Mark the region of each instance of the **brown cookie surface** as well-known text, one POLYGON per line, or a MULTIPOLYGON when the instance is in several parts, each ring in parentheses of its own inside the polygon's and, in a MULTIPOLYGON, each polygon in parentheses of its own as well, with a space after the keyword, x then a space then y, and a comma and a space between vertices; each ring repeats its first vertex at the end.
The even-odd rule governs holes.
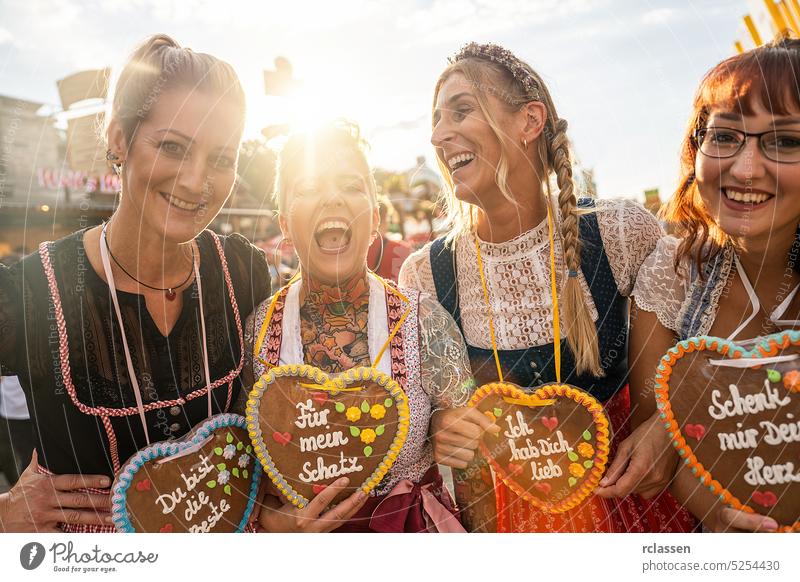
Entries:
POLYGON ((301 507, 326 487, 342 476, 350 479, 350 485, 333 500, 338 503, 359 488, 368 493, 378 484, 394 462, 408 434, 409 414, 406 395, 394 380, 372 368, 358 368, 333 377, 314 367, 299 365, 274 367, 256 383, 248 401, 248 424, 256 451, 273 483, 288 500, 301 507))
POLYGON ((608 422, 599 403, 585 392, 567 385, 550 385, 541 387, 531 394, 526 394, 516 385, 505 383, 494 383, 479 387, 470 403, 499 425, 501 429, 497 436, 485 431, 481 441, 481 450, 488 459, 496 474, 512 491, 537 507, 556 513, 565 511, 579 504, 593 491, 603 474, 608 457, 608 422))
POLYGON ((800 358, 747 367, 726 366, 734 359, 800 355, 800 347, 785 334, 776 334, 765 339, 756 352, 746 352, 728 341, 712 337, 695 338, 679 344, 662 359, 657 394, 663 417, 678 452, 701 482, 722 500, 732 506, 772 517, 785 528, 800 528, 800 370, 800 358))

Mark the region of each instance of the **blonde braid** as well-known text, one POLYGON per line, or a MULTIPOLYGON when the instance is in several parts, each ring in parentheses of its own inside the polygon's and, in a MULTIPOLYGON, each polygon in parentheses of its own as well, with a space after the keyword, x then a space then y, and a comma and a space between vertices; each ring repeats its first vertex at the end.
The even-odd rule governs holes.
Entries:
POLYGON ((560 304, 567 335, 568 344, 575 357, 577 373, 590 373, 595 376, 604 376, 600 361, 597 331, 578 278, 578 273, 581 267, 579 229, 579 214, 573 179, 568 140, 566 135, 567 123, 565 119, 556 119, 552 136, 548 142, 552 166, 556 174, 559 195, 558 199, 561 222, 562 243, 565 261, 569 274, 563 289, 560 304))

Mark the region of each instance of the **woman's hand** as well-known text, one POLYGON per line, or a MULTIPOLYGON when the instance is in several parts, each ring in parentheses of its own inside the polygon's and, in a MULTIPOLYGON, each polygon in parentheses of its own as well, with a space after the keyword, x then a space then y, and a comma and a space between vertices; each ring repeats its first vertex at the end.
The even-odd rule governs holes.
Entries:
POLYGON ((111 525, 110 504, 110 495, 94 494, 76 491, 81 488, 107 488, 110 484, 110 480, 107 476, 68 474, 53 476, 38 473, 38 458, 35 450, 31 461, 19 480, 9 492, 0 496, 0 531, 9 532, 58 532, 57 523, 62 522, 74 524, 106 526, 111 525))
POLYGON ((369 496, 359 489, 349 497, 330 510, 322 514, 325 509, 339 493, 347 487, 350 480, 346 477, 342 477, 326 488, 312 499, 305 507, 301 509, 268 493, 265 497, 258 518, 259 531, 293 533, 318 533, 329 532, 341 526, 361 509, 369 496))
POLYGON ((431 419, 430 435, 433 446, 434 459, 438 463, 458 469, 465 469, 475 456, 475 451, 484 432, 489 432, 496 435, 501 431, 500 427, 477 409, 470 407, 435 411, 431 419))
POLYGON ((755 513, 750 513, 743 511, 734 509, 730 507, 720 506, 713 512, 708 520, 704 522, 707 527, 715 532, 775 532, 778 528, 778 524, 774 519, 755 513))
POLYGON ((633 431, 631 435, 622 442, 610 467, 595 492, 598 496, 622 498, 632 493, 637 493, 646 499, 652 498, 667 488, 674 475, 678 457, 671 444, 671 440, 659 419, 659 414, 655 413, 633 431))

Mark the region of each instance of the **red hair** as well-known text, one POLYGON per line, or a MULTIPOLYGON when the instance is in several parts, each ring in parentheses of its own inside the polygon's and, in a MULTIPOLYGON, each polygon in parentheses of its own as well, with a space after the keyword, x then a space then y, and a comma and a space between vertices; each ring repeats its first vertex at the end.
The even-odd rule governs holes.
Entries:
POLYGON ((682 142, 681 153, 681 176, 677 190, 662 210, 661 216, 670 223, 675 233, 682 239, 675 260, 676 270, 684 257, 693 259, 702 277, 702 265, 714 257, 728 240, 727 235, 721 230, 705 207, 695 183, 695 161, 699 149, 694 133, 706 125, 711 109, 720 109, 744 115, 754 115, 754 106, 757 102, 773 114, 786 115, 800 110, 800 40, 778 37, 765 45, 727 59, 718 64, 705 75, 695 95, 692 114, 682 142))

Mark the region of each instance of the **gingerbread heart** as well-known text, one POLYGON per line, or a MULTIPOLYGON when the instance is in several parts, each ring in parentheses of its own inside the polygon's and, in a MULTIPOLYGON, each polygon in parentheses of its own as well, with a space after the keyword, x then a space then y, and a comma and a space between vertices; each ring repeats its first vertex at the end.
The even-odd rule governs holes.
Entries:
POLYGON ((385 374, 373 368, 356 368, 332 377, 315 367, 304 365, 285 365, 271 369, 256 382, 247 402, 247 426, 255 451, 265 468, 266 473, 281 493, 294 505, 302 508, 319 492, 342 476, 350 478, 350 485, 334 499, 334 503, 341 501, 359 488, 367 493, 377 485, 395 461, 407 437, 410 417, 407 397, 398 383, 385 374))
POLYGON ((112 519, 119 532, 192 532, 241 532, 246 525, 254 506, 262 472, 261 464, 255 457, 247 434, 245 417, 233 414, 219 414, 203 422, 180 440, 156 443, 136 453, 119 471, 112 487, 112 519))
POLYGON ((800 530, 800 394, 797 390, 800 373, 800 332, 790 331, 764 337, 750 350, 722 338, 703 336, 682 341, 662 358, 656 374, 656 397, 662 420, 680 456, 705 486, 721 500, 737 509, 769 515, 779 523, 782 531, 800 530))
POLYGON ((480 386, 471 399, 469 405, 476 407, 499 425, 502 430, 496 435, 485 432, 480 443, 481 451, 488 460, 498 478, 516 494, 538 508, 554 513, 560 513, 576 507, 596 488, 605 470, 609 452, 609 425, 601 404, 586 392, 568 385, 544 385, 530 394, 513 384, 498 382, 480 386))

